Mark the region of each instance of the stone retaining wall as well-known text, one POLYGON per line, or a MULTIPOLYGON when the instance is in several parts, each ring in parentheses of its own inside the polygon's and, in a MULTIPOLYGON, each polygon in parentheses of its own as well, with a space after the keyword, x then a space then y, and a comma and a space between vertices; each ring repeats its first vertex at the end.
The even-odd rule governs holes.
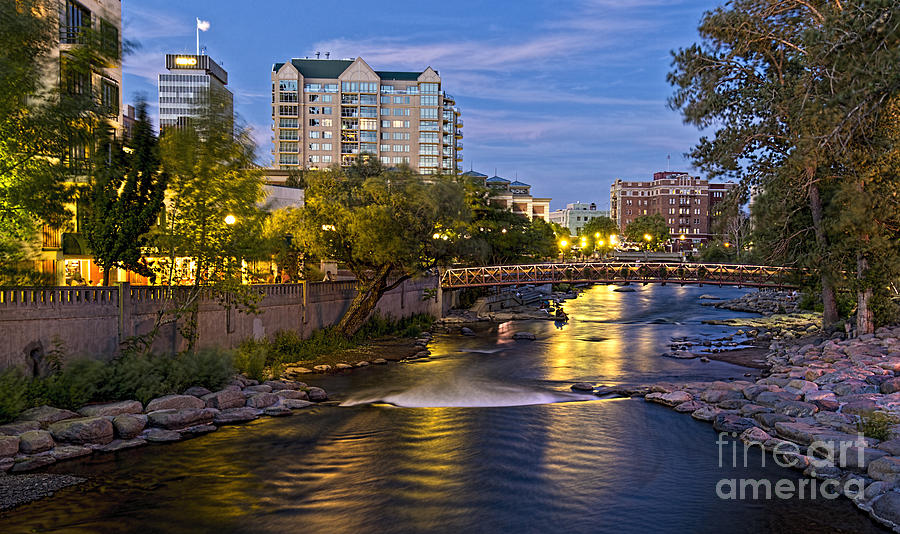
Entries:
MULTIPOLYGON (((122 341, 151 332, 161 307, 171 305, 162 286, 133 286, 123 284, 111 287, 0 288, 0 370, 16 365, 31 374, 47 365, 46 355, 57 346, 67 354, 109 358, 116 353, 122 341)), ((198 346, 233 348, 246 338, 271 338, 279 330, 292 330, 307 338, 314 331, 337 323, 349 307, 356 293, 355 282, 283 284, 253 286, 264 295, 258 306, 259 314, 246 314, 212 297, 200 298, 198 318, 198 346)), ((437 276, 408 281, 386 294, 376 307, 382 315, 398 318, 427 313, 439 318, 452 304, 455 294, 438 291, 437 299, 422 300, 426 290, 439 288, 437 276)), ((168 324, 157 335, 154 347, 156 351, 175 352, 184 348, 185 343, 176 324, 168 324)))

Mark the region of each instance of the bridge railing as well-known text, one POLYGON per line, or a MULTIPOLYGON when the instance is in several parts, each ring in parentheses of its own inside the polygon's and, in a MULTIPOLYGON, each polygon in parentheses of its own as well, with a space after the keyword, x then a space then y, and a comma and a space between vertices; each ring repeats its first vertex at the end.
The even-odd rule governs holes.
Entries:
POLYGON ((654 262, 580 262, 576 263, 553 263, 460 268, 447 269, 442 273, 441 286, 448 289, 457 288, 502 285, 537 284, 573 282, 622 283, 624 282, 729 285, 752 287, 776 287, 785 288, 796 287, 796 272, 794 268, 756 265, 654 262))

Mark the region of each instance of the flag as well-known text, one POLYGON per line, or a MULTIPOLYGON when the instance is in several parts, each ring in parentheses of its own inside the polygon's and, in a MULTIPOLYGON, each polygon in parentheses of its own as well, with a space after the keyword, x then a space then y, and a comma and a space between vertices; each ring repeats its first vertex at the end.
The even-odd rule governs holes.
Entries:
POLYGON ((197 19, 197 29, 201 31, 207 31, 210 27, 210 23, 209 21, 205 21, 198 18, 197 19))

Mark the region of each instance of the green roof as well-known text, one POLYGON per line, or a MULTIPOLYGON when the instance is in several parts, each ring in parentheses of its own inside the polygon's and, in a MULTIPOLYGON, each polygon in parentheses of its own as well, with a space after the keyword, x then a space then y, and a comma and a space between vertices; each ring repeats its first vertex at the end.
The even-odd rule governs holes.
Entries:
MULTIPOLYGON (((352 60, 337 60, 303 59, 293 58, 291 62, 305 78, 337 79, 353 62, 352 60)), ((393 80, 416 81, 422 72, 377 71, 376 74, 383 80, 393 80)), ((283 62, 273 64, 273 71, 277 72, 284 64, 283 62)))

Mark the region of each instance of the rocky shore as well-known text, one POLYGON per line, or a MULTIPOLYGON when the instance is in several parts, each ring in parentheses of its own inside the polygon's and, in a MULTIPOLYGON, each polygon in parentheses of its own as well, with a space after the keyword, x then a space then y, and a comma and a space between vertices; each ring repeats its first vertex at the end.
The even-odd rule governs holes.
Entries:
POLYGON ((374 365, 385 365, 391 362, 397 362, 419 360, 431 356, 427 346, 432 342, 433 334, 427 331, 410 341, 408 337, 388 345, 383 343, 374 343, 372 347, 367 347, 366 352, 370 355, 378 354, 377 358, 363 359, 348 358, 348 356, 360 354, 362 349, 346 351, 345 361, 339 361, 333 364, 324 364, 314 365, 309 368, 294 364, 287 364, 280 375, 286 378, 293 379, 302 378, 306 375, 314 373, 322 373, 345 372, 374 365))
POLYGON ((714 295, 704 295, 699 298, 708 301, 701 304, 708 306, 735 311, 758 313, 765 316, 776 314, 792 314, 801 312, 799 307, 800 295, 797 291, 785 291, 770 289, 762 289, 756 292, 750 292, 738 298, 725 301, 718 301, 714 295))
MULTIPOLYGON (((602 386, 589 388, 596 394, 640 397, 711 423, 716 431, 771 452, 786 465, 803 471, 806 476, 831 483, 835 488, 878 521, 900 533, 900 373, 900 326, 880 329, 875 334, 847 340, 829 339, 814 343, 786 343, 776 338, 767 357, 770 373, 756 381, 737 380, 733 381, 666 383, 638 386, 602 386)), ((573 389, 585 391, 585 384, 576 384, 573 389)))
POLYGON ((221 426, 246 422, 262 417, 290 416, 293 412, 328 400, 326 390, 291 380, 272 380, 261 383, 237 375, 232 382, 221 390, 213 392, 201 387, 193 387, 178 395, 168 395, 153 399, 145 405, 135 400, 88 405, 74 411, 47 406, 36 407, 26 411, 14 422, 0 426, 0 510, 53 494, 56 490, 83 481, 72 477, 44 474, 38 476, 17 474, 50 465, 63 460, 95 454, 109 453, 150 444, 176 441, 215 431, 221 426))

